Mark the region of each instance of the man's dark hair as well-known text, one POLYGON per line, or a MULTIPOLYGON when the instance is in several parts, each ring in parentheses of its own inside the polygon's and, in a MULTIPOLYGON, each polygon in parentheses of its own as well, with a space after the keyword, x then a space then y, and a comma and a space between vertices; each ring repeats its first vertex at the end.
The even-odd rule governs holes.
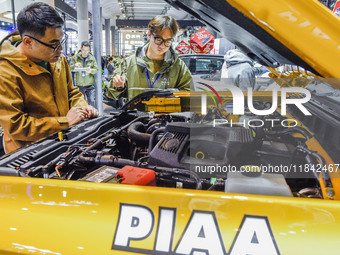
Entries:
POLYGON ((84 45, 86 47, 90 47, 91 46, 89 42, 87 41, 83 41, 81 44, 81 49, 84 45))
POLYGON ((47 28, 58 28, 63 26, 64 22, 60 15, 54 8, 47 4, 41 2, 37 2, 29 5, 20 11, 17 17, 17 24, 20 35, 22 36, 26 33, 33 35, 44 36, 47 28))

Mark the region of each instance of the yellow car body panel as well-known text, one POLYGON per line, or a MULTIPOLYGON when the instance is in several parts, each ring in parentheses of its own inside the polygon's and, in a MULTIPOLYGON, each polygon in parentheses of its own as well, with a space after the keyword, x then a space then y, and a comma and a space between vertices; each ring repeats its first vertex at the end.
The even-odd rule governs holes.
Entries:
MULTIPOLYGON (((14 253, 33 254, 136 254, 135 249, 141 249, 139 254, 158 254, 154 249, 156 235, 159 230, 159 208, 174 208, 176 216, 171 251, 175 249, 188 226, 193 213, 201 212, 213 215, 216 219, 216 224, 211 231, 220 231, 221 245, 225 252, 229 252, 238 235, 242 221, 245 215, 266 218, 279 254, 318 254, 322 251, 332 254, 338 253, 338 244, 332 237, 340 236, 340 204, 335 201, 303 198, 291 198, 255 195, 231 194, 218 192, 146 187, 115 184, 100 184, 81 182, 52 180, 9 177, 1 177, 0 203, 0 213, 2 220, 0 224, 1 237, 0 248, 0 254, 10 254, 14 253), (140 240, 131 241, 127 249, 133 252, 119 250, 112 247, 117 231, 121 204, 147 207, 154 216, 154 221, 150 229, 150 234, 140 240)), ((215 253, 209 254, 217 254, 220 249, 216 248, 215 253)), ((247 244, 250 240, 241 240, 247 244)), ((205 228, 207 237, 209 232, 205 228)), ((220 240, 215 240, 217 245, 220 240)))
MULTIPOLYGON (((291 50, 307 63, 321 74, 324 78, 340 78, 340 71, 338 67, 340 56, 340 36, 338 29, 340 25, 340 21, 339 17, 331 13, 331 11, 317 1, 313 0, 309 1, 279 0, 275 1, 251 0, 244 0, 240 1, 234 0, 227 1, 239 10, 274 37, 291 50)), ((337 80, 336 88, 340 88, 340 84, 337 80)))

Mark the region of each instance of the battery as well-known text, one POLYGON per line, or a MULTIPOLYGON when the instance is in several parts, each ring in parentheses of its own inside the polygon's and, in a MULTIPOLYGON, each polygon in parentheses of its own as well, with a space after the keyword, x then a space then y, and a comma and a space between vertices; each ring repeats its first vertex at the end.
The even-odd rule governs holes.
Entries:
POLYGON ((137 167, 129 166, 125 166, 120 169, 115 167, 107 166, 103 166, 88 174, 80 180, 84 181, 100 183, 116 183, 136 185, 149 186, 156 186, 155 176, 155 172, 152 170, 137 167))
POLYGON ((138 185, 147 186, 156 186, 155 176, 155 172, 153 170, 142 168, 130 166, 125 166, 117 172, 117 178, 121 184, 127 184, 138 185))
POLYGON ((104 183, 108 182, 113 183, 118 183, 118 181, 116 177, 117 172, 121 169, 109 166, 103 166, 88 174, 80 180, 83 181, 93 182, 100 183, 104 183))

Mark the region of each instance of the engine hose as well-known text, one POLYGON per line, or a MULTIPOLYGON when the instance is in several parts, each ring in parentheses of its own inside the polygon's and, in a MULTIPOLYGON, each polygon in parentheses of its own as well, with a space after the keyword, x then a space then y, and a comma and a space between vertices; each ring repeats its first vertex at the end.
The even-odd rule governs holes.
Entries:
MULTIPOLYGON (((321 166, 321 169, 324 169, 327 164, 324 158, 316 152, 314 151, 309 150, 309 149, 302 146, 297 146, 297 149, 307 154, 307 156, 312 157, 318 161, 321 166)), ((328 170, 321 172, 322 176, 325 186, 329 188, 333 187, 329 173, 329 171, 328 170)), ((327 167, 325 168, 327 169, 327 167)))
MULTIPOLYGON (((304 156, 307 163, 311 165, 311 164, 315 164, 314 163, 311 158, 309 154, 310 154, 310 150, 300 145, 298 145, 294 150, 291 156, 290 163, 292 166, 294 163, 295 156, 296 158, 299 151, 300 152, 304 153, 304 156)), ((319 176, 314 172, 313 171, 313 175, 316 180, 319 181, 319 176)))
POLYGON ((196 188, 197 190, 201 190, 202 189, 202 185, 201 180, 198 175, 194 172, 193 171, 189 171, 190 173, 190 177, 194 179, 195 179, 196 183, 196 188))
POLYGON ((152 134, 149 134, 145 133, 145 127, 143 123, 141 122, 135 122, 129 126, 127 132, 130 139, 136 142, 148 143, 150 139, 151 135, 152 134))
MULTIPOLYGON (((133 120, 119 129, 114 132, 108 134, 98 140, 93 144, 84 150, 78 157, 78 159, 82 162, 80 158, 84 158, 83 155, 88 152, 92 150, 98 149, 98 148, 102 147, 105 142, 106 141, 111 138, 113 137, 134 123, 146 118, 148 118, 148 116, 141 116, 133 120)), ((83 162, 83 163, 87 163, 85 162, 83 162)))
MULTIPOLYGON (((306 161, 309 165, 310 166, 314 165, 315 163, 315 161, 314 161, 312 156, 310 154, 306 154, 308 155, 305 155, 305 159, 306 161)), ((312 172, 313 174, 315 179, 318 180, 319 180, 319 176, 317 172, 313 171, 312 172)))
POLYGON ((150 134, 156 130, 157 129, 161 127, 161 123, 160 122, 156 122, 158 123, 155 123, 148 127, 148 130, 147 128, 146 133, 150 134))
POLYGON ((180 170, 182 171, 186 171, 188 175, 189 173, 190 177, 190 178, 194 179, 196 182, 196 188, 197 190, 201 190, 202 189, 202 185, 200 177, 194 172, 193 171, 185 170, 180 170))
POLYGON ((149 153, 150 153, 155 145, 155 141, 157 136, 161 133, 165 131, 165 127, 161 127, 163 128, 160 128, 156 130, 153 132, 152 133, 149 141, 148 152, 149 153))
POLYGON ((120 167, 122 167, 126 165, 137 166, 136 162, 132 160, 124 159, 119 159, 116 157, 111 155, 95 156, 97 157, 85 156, 82 155, 78 157, 78 160, 82 163, 88 163, 104 165, 120 167))
POLYGON ((157 118, 155 118, 151 120, 147 123, 148 128, 149 127, 154 124, 157 123, 159 123, 159 119, 157 118))
POLYGON ((287 129, 279 131, 270 131, 264 132, 264 134, 269 135, 284 135, 294 133, 299 133, 303 135, 307 140, 311 139, 313 136, 305 129, 301 127, 292 127, 287 129))
POLYGON ((120 128, 119 131, 121 131, 129 127, 132 123, 137 122, 143 119, 149 118, 149 116, 147 115, 143 116, 141 116, 133 120, 120 128))

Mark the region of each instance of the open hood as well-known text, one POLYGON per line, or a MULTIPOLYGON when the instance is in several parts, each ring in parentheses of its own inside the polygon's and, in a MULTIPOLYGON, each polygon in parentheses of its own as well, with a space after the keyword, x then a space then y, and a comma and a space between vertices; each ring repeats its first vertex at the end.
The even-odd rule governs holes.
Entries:
MULTIPOLYGON (((236 45, 251 58, 266 66, 274 68, 284 64, 300 66, 317 75, 326 78, 340 78, 340 37, 339 31, 340 19, 318 1, 313 0, 307 1, 285 0, 244 0, 240 1, 236 0, 167 0, 167 2, 177 8, 183 9, 215 30, 224 37, 236 45)), ((340 88, 340 82, 332 82, 336 88, 340 88)))

